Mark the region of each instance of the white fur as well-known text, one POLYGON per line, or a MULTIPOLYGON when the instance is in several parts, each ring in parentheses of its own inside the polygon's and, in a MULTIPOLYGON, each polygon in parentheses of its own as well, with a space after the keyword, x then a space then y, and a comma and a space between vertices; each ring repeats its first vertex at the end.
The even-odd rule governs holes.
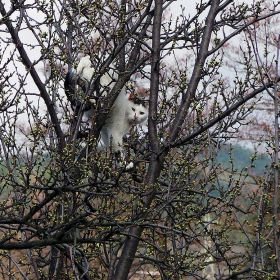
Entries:
MULTIPOLYGON (((148 112, 146 108, 142 105, 136 104, 129 100, 129 97, 126 93, 124 87, 120 92, 111 109, 103 127, 101 131, 101 137, 104 144, 108 149, 112 143, 112 151, 115 153, 120 153, 121 157, 123 157, 123 138, 127 133, 133 125, 139 124, 145 121, 148 116, 148 112)), ((90 67, 91 64, 89 55, 81 59, 79 64, 77 68, 77 74, 83 79, 90 81, 94 72, 94 69, 90 67)), ((100 80, 100 85, 106 92, 106 87, 109 86, 109 89, 112 89, 114 85, 114 81, 111 79, 118 80, 116 75, 111 69, 107 74, 103 75, 100 80)), ((129 163, 126 167, 126 169, 130 169, 133 167, 133 163, 129 163)), ((95 100, 90 99, 91 104, 95 104, 95 100)))
MULTIPOLYGON (((86 82, 90 82, 95 71, 94 70, 91 66, 90 56, 84 56, 86 57, 82 57, 78 65, 77 70, 77 75, 82 79, 88 81, 86 82)), ((101 77, 100 81, 101 91, 106 91, 106 90, 109 85, 109 89, 112 89, 118 77, 117 77, 116 73, 113 72, 113 70, 109 70, 109 73, 107 73, 101 77)), ((89 101, 93 103, 96 101, 93 99, 89 101)))
POLYGON ((91 79, 94 73, 94 69, 90 67, 91 65, 90 57, 88 56, 84 56, 86 57, 82 57, 78 65, 77 70, 77 75, 81 76, 79 77, 86 80, 89 82, 91 79))
POLYGON ((110 147, 110 141, 112 141, 112 146, 113 152, 117 153, 118 152, 122 152, 123 138, 129 130, 133 125, 139 124, 146 120, 148 115, 147 109, 142 105, 138 105, 129 100, 126 94, 124 89, 122 89, 119 95, 113 105, 113 107, 101 131, 102 140, 106 147, 110 147))

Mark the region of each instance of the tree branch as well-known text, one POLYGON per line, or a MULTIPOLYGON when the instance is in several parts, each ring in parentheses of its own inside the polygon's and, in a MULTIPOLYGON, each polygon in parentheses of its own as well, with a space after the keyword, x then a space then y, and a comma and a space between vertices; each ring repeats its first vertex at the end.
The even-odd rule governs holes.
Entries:
MULTIPOLYGON (((166 149, 168 149, 182 145, 186 144, 197 136, 199 135, 213 126, 228 116, 233 112, 235 111, 241 106, 251 99, 255 97, 260 93, 264 91, 268 88, 270 88, 274 86, 274 82, 270 82, 256 90, 253 91, 231 106, 224 112, 201 127, 191 134, 186 137, 182 138, 179 140, 172 143, 166 143, 165 145, 166 149)), ((278 78, 278 83, 280 80, 280 78, 278 78)))
POLYGON ((26 67, 30 73, 36 85, 40 92, 40 94, 43 99, 44 100, 51 118, 58 140, 59 151, 62 152, 63 148, 65 147, 65 143, 64 134, 62 131, 53 102, 52 102, 48 93, 46 89, 28 56, 22 43, 18 35, 18 33, 13 26, 11 21, 8 17, 4 5, 1 0, 0 5, 0 11, 3 17, 7 17, 5 24, 6 25, 14 43, 21 57, 23 63, 26 67))
POLYGON ((208 55, 208 49, 214 25, 216 15, 218 11, 219 5, 220 0, 213 0, 212 4, 205 22, 205 29, 202 37, 201 46, 194 67, 193 71, 187 91, 183 94, 181 103, 175 118, 172 124, 170 132, 170 142, 174 142, 178 135, 181 130, 181 127, 183 123, 192 99, 195 95, 196 90, 199 83, 202 72, 203 66, 208 55))

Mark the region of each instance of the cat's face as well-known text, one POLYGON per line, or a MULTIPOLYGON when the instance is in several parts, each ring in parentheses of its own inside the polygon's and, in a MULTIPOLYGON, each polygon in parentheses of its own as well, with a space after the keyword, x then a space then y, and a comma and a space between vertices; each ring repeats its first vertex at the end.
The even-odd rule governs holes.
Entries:
POLYGON ((148 116, 148 111, 144 106, 140 104, 141 105, 131 103, 128 109, 129 109, 127 113, 128 113, 128 117, 129 121, 133 124, 139 124, 146 120, 148 116))

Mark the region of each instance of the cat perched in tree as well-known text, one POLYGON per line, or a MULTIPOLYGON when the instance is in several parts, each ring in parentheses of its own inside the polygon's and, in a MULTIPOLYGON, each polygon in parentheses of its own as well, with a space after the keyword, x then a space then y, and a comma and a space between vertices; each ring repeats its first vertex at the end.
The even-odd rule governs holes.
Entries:
MULTIPOLYGON (((109 113, 101 132, 101 139, 107 149, 112 145, 112 151, 119 157, 123 158, 123 138, 128 132, 130 128, 134 125, 140 124, 146 120, 148 116, 148 111, 143 101, 131 95, 127 95, 124 87, 120 92, 109 113)), ((86 56, 81 59, 79 63, 76 71, 73 69, 68 72, 65 81, 65 89, 67 96, 74 96, 73 88, 75 89, 78 78, 86 81, 87 82, 91 81, 94 71, 91 67, 90 57, 86 56)), ((100 78, 100 87, 106 91, 106 88, 112 89, 118 76, 110 71, 100 78)), ((95 99, 89 99, 89 103, 93 105, 96 103, 95 99)), ((133 167, 133 163, 129 163, 125 169, 129 169, 133 167)), ((68 98, 72 105, 72 101, 68 98)))

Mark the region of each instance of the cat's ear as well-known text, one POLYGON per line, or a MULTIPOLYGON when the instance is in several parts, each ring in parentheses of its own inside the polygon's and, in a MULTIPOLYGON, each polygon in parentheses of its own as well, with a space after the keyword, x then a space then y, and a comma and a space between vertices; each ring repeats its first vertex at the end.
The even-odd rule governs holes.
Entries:
POLYGON ((139 102, 140 100, 133 92, 129 94, 128 100, 134 103, 139 105, 141 103, 139 102))

